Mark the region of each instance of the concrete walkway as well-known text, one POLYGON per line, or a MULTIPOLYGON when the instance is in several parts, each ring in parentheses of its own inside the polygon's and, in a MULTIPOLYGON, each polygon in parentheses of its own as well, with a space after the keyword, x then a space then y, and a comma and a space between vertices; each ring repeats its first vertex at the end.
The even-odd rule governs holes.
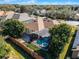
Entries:
POLYGON ((40 31, 44 29, 45 27, 44 28, 43 18, 42 17, 38 17, 38 30, 40 31))

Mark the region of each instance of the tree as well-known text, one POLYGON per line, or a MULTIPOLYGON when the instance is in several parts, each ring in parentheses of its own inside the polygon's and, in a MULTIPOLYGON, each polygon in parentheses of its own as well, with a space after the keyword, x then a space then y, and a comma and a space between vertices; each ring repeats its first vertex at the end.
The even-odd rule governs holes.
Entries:
POLYGON ((20 12, 23 13, 24 13, 26 9, 24 5, 23 4, 20 8, 20 12))
POLYGON ((24 31, 24 27, 22 23, 17 20, 9 19, 10 20, 6 20, 4 23, 3 34, 4 35, 8 35, 14 37, 20 37, 20 34, 24 31))
POLYGON ((69 25, 63 24, 59 24, 61 25, 56 25, 51 29, 49 31, 51 35, 51 39, 50 43, 49 50, 54 57, 58 57, 59 55, 59 53, 61 53, 63 48, 64 48, 65 43, 69 42, 68 41, 68 39, 71 33, 71 27, 69 25))

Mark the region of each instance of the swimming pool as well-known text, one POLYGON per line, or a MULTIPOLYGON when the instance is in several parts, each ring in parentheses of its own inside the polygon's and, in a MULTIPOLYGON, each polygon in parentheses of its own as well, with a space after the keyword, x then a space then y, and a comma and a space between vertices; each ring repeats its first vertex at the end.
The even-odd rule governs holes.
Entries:
POLYGON ((43 38, 37 39, 36 43, 39 45, 41 46, 39 47, 47 47, 49 43, 49 37, 45 37, 43 38))

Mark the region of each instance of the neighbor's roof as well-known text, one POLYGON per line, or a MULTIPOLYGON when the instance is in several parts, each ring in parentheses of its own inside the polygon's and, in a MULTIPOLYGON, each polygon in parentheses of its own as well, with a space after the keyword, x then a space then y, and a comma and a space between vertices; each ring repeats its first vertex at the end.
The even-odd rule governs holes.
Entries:
POLYGON ((6 15, 12 14, 16 13, 13 11, 6 11, 6 15))
POLYGON ((11 19, 13 17, 14 13, 10 14, 9 13, 6 17, 6 21, 8 19, 11 19))
POLYGON ((4 11, 0 11, 0 16, 3 16, 4 15, 4 11))
POLYGON ((19 19, 20 15, 19 13, 15 13, 12 18, 13 19, 19 19))
POLYGON ((76 34, 76 35, 72 48, 76 48, 79 44, 79 28, 76 34))
POLYGON ((79 21, 65 21, 66 24, 71 25, 79 25, 79 21))
POLYGON ((22 21, 26 21, 32 19, 34 19, 33 15, 32 17, 30 16, 26 13, 20 13, 20 15, 19 20, 22 21))
POLYGON ((0 16, 9 15, 10 14, 14 14, 16 12, 12 11, 0 11, 0 16))
POLYGON ((33 16, 29 16, 27 13, 19 13, 7 12, 6 16, 7 14, 6 19, 18 19, 20 21, 26 21, 31 19, 35 19, 36 18, 32 15, 33 16))

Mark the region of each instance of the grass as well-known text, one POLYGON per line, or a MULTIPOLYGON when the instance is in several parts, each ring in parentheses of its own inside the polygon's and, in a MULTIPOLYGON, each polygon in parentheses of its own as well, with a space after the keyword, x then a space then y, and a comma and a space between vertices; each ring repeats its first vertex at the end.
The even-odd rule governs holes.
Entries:
POLYGON ((0 37, 0 41, 3 45, 5 43, 4 49, 5 48, 7 50, 10 50, 8 51, 7 51, 7 55, 5 56, 14 57, 15 55, 16 59, 23 59, 21 55, 14 49, 10 46, 12 45, 10 45, 4 41, 4 39, 1 35, 0 37))
POLYGON ((43 50, 39 48, 35 45, 31 43, 26 45, 28 46, 27 47, 31 48, 32 49, 40 55, 44 57, 46 59, 52 59, 51 54, 50 56, 50 52, 49 54, 48 52, 43 50))
POLYGON ((73 33, 69 38, 69 42, 67 43, 66 44, 64 47, 63 51, 60 53, 59 58, 60 59, 65 59, 66 54, 70 45, 71 42, 73 38, 73 36, 76 30, 77 29, 73 27, 71 33, 73 33))
POLYGON ((22 58, 20 59, 32 59, 31 56, 27 55, 29 54, 27 53, 21 48, 15 44, 11 41, 7 40, 7 42, 13 49, 19 53, 22 58))
MULTIPOLYGON (((10 40, 5 41, 3 40, 5 43, 6 44, 5 49, 8 49, 9 50, 6 55, 6 56, 13 57, 15 59, 33 59, 29 57, 27 53, 26 53, 21 49, 19 48, 21 47, 18 47, 10 41, 11 42, 6 42, 10 40)), ((0 34, 0 43, 2 39, 4 39, 0 34)))
POLYGON ((28 47, 34 50, 35 51, 40 50, 40 48, 39 48, 35 45, 31 43, 26 45, 28 46, 26 47, 28 47))
POLYGON ((13 57, 14 57, 15 55, 16 59, 24 59, 24 57, 17 51, 13 48, 10 44, 6 43, 8 46, 10 50, 10 53, 9 51, 8 56, 13 57))

